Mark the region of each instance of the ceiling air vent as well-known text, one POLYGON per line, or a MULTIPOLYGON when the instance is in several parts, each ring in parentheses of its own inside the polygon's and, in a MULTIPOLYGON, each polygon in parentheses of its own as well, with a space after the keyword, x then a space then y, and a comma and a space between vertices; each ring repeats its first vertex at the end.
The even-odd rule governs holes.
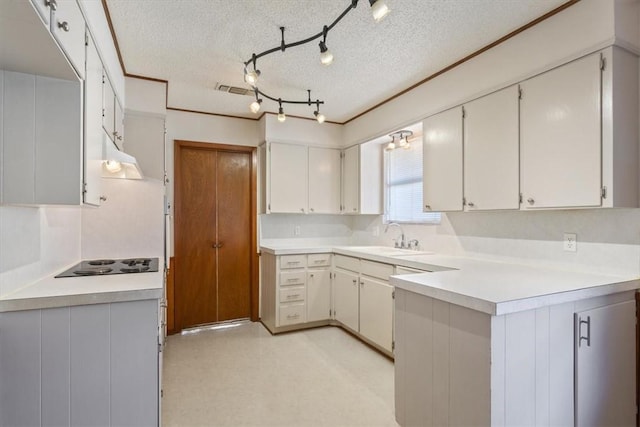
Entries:
POLYGON ((249 89, 245 88, 232 86, 218 83, 215 88, 216 90, 229 93, 231 94, 242 95, 253 96, 254 94, 253 89, 249 89))

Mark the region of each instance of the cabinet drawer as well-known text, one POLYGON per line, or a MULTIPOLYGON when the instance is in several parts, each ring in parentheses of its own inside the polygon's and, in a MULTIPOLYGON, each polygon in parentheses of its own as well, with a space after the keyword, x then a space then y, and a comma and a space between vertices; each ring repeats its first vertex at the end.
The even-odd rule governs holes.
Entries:
POLYGON ((280 275, 280 283, 279 281, 280 286, 301 285, 305 284, 306 280, 306 271, 288 271, 286 272, 281 272, 280 275))
POLYGON ((389 276, 393 274, 394 268, 392 265, 376 262, 365 260, 361 260, 360 267, 360 272, 364 275, 381 279, 387 281, 389 280, 389 276))
POLYGON ((304 301, 305 290, 304 287, 292 287, 288 288, 280 289, 280 302, 304 301))
POLYGON ((335 265, 336 267, 356 272, 360 272, 360 259, 341 255, 335 255, 335 265))
POLYGON ((306 267, 306 255, 288 255, 280 257, 280 268, 283 269, 302 268, 306 267))
POLYGON ((330 266, 331 260, 331 254, 308 254, 308 260, 307 264, 309 268, 330 266))
POLYGON ((304 323, 304 317, 305 307, 304 303, 298 303, 300 304, 281 305, 279 312, 279 326, 283 326, 300 323, 304 323))

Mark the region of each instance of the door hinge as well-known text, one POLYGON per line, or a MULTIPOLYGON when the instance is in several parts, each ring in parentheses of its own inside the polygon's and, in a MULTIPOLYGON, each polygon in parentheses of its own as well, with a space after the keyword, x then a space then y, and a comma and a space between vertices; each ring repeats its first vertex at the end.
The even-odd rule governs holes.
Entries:
POLYGON ((519 204, 522 204, 523 202, 523 194, 521 193, 519 193, 519 204))
POLYGON ((395 289, 392 291, 392 299, 395 299, 396 292, 395 289))
POLYGON ((601 71, 604 71, 606 68, 606 58, 602 55, 601 54, 600 63, 600 67, 601 71))
POLYGON ((467 198, 463 197, 462 202, 463 206, 466 206, 467 202, 466 203, 466 199, 467 198))
POLYGON ((462 110, 462 118, 466 118, 466 110, 463 105, 462 110))
POLYGON ((269 203, 268 206, 268 210, 271 211, 271 207, 269 203))
POLYGON ((395 349, 395 341, 392 341, 392 345, 391 348, 392 346, 392 351, 396 350, 395 349))
POLYGON ((87 193, 87 186, 86 182, 83 182, 83 188, 82 193, 85 194, 87 193))
POLYGON ((89 43, 88 36, 85 32, 85 46, 88 46, 89 43))
POLYGON ((601 191, 601 195, 602 199, 606 199, 607 197, 607 189, 606 187, 607 186, 603 187, 601 191))
POLYGON ((518 90, 518 99, 521 100, 523 99, 523 90, 519 85, 518 90))

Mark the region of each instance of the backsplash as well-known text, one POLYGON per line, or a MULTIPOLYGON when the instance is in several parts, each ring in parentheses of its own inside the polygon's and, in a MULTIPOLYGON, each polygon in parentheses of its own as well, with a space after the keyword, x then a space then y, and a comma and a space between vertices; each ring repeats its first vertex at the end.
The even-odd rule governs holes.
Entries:
POLYGON ((26 207, 0 206, 0 296, 9 293, 56 271, 61 270, 76 262, 80 257, 80 241, 82 209, 78 207, 26 207))

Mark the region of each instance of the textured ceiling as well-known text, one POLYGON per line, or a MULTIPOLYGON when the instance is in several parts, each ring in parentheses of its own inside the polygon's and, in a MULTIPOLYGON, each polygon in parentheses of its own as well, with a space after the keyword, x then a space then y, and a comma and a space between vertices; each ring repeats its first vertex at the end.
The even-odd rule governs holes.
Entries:
MULTIPOLYGON (((258 60, 258 67, 262 73, 259 84, 261 90, 275 97, 307 100, 307 89, 312 89, 312 98, 326 101, 321 110, 329 121, 343 122, 563 4, 565 0, 385 0, 392 12, 377 25, 372 19, 368 0, 360 0, 358 5, 327 36, 327 46, 336 57, 329 67, 320 64, 318 41, 271 54, 258 60)), ((323 26, 330 23, 350 4, 350 0, 161 0, 106 0, 127 73, 161 79, 169 81, 169 107, 256 118, 247 108, 252 98, 214 90, 217 83, 248 88, 243 79, 243 62, 260 52, 280 45, 280 26, 286 27, 285 39, 287 43, 306 38, 321 31, 323 26)), ((313 109, 309 107, 283 105, 287 114, 311 117, 313 109)), ((277 104, 265 99, 262 111, 277 112, 277 104)))

